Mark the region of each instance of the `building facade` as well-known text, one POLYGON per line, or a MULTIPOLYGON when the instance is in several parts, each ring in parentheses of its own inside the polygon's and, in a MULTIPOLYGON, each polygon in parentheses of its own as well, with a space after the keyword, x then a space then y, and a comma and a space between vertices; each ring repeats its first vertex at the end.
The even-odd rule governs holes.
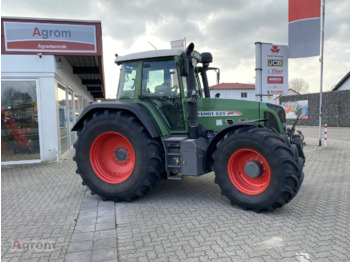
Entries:
POLYGON ((31 19, 2 17, 1 22, 2 29, 1 42, 1 160, 3 164, 27 163, 45 161, 55 161, 69 151, 76 139, 76 135, 71 129, 85 106, 94 101, 105 98, 104 85, 101 23, 97 21, 77 21, 42 19, 31 19))
POLYGON ((339 91, 346 90, 350 90, 350 70, 335 86, 332 91, 339 91))
POLYGON ((235 99, 249 100, 253 100, 253 101, 257 100, 256 95, 255 89, 255 85, 253 84, 231 83, 221 83, 217 85, 215 85, 210 87, 210 93, 211 97, 215 97, 218 94, 220 94, 220 98, 235 99))

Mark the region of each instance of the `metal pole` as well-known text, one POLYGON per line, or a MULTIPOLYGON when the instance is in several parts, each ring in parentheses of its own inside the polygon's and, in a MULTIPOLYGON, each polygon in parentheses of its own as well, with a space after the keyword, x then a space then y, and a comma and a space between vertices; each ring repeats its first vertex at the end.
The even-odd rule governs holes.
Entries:
POLYGON ((321 53, 320 60, 321 64, 320 81, 320 98, 319 117, 319 146, 323 145, 322 144, 322 101, 323 81, 323 64, 324 44, 324 32, 325 12, 325 0, 323 0, 321 10, 322 8, 322 14, 321 19, 322 17, 321 32, 321 53))
POLYGON ((260 96, 260 101, 262 101, 262 44, 261 42, 257 42, 255 43, 256 49, 256 66, 255 70, 256 72, 255 87, 256 85, 255 89, 258 94, 257 96, 260 96))

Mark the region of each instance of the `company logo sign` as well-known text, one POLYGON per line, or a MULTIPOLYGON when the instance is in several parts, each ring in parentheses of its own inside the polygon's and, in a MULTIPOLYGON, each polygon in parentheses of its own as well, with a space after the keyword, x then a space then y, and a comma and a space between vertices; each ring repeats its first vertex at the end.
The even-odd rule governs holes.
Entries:
POLYGON ((279 53, 280 49, 279 50, 278 46, 273 45, 271 49, 270 49, 272 53, 272 54, 277 55, 279 53))
POLYGON ((72 32, 68 30, 64 30, 44 29, 40 31, 38 27, 36 27, 34 28, 33 37, 37 36, 42 38, 43 39, 53 39, 57 38, 68 39, 72 37, 72 32))
POLYGON ((62 24, 46 23, 14 22, 4 22, 5 51, 28 52, 54 52, 77 53, 97 53, 96 34, 96 29, 95 25, 62 24))
POLYGON ((268 61, 267 65, 270 67, 283 67, 283 59, 268 59, 268 61))
POLYGON ((282 95, 283 94, 283 90, 271 90, 266 92, 269 94, 274 95, 282 95))
POLYGON ((261 61, 262 71, 261 75, 262 79, 261 82, 261 89, 256 91, 268 96, 264 101, 268 101, 274 95, 279 95, 288 93, 288 46, 264 43, 261 46, 261 61))
POLYGON ((268 86, 268 89, 267 94, 276 95, 282 95, 283 93, 283 86, 279 86, 275 85, 273 86, 268 86))
POLYGON ((272 75, 281 74, 283 73, 283 69, 277 69, 273 68, 275 69, 269 69, 268 72, 267 70, 268 74, 274 74, 272 75))
POLYGON ((283 76, 268 76, 267 83, 270 84, 283 84, 283 76))

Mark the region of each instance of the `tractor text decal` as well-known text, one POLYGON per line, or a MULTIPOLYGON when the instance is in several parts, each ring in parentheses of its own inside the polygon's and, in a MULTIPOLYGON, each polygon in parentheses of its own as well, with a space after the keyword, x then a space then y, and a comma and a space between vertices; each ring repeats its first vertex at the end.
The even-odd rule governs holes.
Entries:
POLYGON ((242 116, 242 113, 238 111, 198 111, 198 117, 210 117, 225 116, 229 117, 230 116, 242 116))

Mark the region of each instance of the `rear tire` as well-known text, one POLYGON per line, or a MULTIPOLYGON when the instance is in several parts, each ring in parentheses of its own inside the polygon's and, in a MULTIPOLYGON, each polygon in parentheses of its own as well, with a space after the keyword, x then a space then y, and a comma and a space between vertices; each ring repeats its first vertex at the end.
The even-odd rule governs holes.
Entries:
POLYGON ((244 209, 253 210, 257 212, 266 211, 271 211, 284 205, 290 201, 297 193, 303 180, 302 166, 290 143, 279 134, 270 129, 252 126, 239 129, 228 134, 223 140, 218 143, 217 148, 213 155, 214 162, 213 169, 215 172, 215 182, 220 186, 222 194, 229 198, 232 204, 236 204, 240 206, 244 209))
POLYGON ((99 194, 104 200, 125 201, 129 201, 142 196, 149 192, 159 183, 164 167, 161 155, 162 150, 158 141, 151 138, 141 123, 133 116, 121 111, 117 112, 107 110, 97 112, 91 117, 84 121, 84 125, 82 129, 78 131, 78 139, 75 144, 76 154, 74 158, 78 167, 77 172, 82 177, 83 181, 90 189, 93 194, 99 194))

